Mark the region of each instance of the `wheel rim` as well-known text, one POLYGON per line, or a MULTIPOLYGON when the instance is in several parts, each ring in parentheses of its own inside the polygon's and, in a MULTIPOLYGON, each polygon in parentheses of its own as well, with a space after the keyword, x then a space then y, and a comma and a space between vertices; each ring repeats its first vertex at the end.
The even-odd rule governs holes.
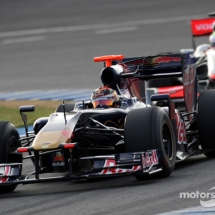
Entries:
POLYGON ((171 160, 173 155, 172 150, 173 149, 172 142, 172 138, 170 130, 168 125, 166 124, 164 124, 163 127, 163 143, 164 151, 169 160, 171 160))

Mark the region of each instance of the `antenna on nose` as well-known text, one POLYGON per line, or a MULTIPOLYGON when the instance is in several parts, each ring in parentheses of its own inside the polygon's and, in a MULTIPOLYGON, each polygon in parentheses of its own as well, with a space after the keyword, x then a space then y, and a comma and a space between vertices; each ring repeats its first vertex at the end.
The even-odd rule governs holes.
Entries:
POLYGON ((62 99, 63 105, 62 103, 64 115, 65 123, 66 125, 67 123, 66 115, 65 108, 64 99, 63 101, 62 99))

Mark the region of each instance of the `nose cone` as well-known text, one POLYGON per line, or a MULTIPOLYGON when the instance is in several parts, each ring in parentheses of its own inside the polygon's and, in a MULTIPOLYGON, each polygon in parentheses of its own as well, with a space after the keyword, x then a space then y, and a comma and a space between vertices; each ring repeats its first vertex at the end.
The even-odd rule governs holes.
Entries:
POLYGON ((72 133, 77 121, 78 121, 79 117, 82 113, 72 114, 68 114, 66 115, 67 123, 65 123, 65 117, 63 113, 54 113, 52 114, 51 114, 47 123, 39 132, 36 136, 33 142, 32 147, 36 150, 43 150, 54 149, 58 148, 59 145, 63 143, 70 143, 71 141, 72 133))
POLYGON ((70 129, 64 129, 66 130, 56 131, 48 131, 44 132, 42 131, 39 133, 38 134, 34 140, 32 146, 35 150, 39 150, 52 149, 58 148, 58 146, 62 143, 72 142, 71 141, 72 131, 68 130, 70 129))

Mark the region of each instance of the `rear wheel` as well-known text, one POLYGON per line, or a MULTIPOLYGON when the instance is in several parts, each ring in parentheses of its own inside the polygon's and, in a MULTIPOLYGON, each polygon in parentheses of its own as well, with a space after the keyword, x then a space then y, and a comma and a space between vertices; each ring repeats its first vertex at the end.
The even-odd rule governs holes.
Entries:
MULTIPOLYGON (((0 163, 22 163, 22 155, 20 154, 11 154, 11 152, 15 151, 17 148, 21 146, 20 142, 18 141, 20 137, 19 136, 18 132, 12 123, 3 121, 0 121, 0 163)), ((8 185, 3 187, 2 186, 0 190, 1 194, 2 192, 6 193, 7 192, 13 192, 17 185, 15 184, 11 184, 13 185, 8 185)))
MULTIPOLYGON (((158 107, 149 107, 143 108, 133 110, 127 114, 124 132, 125 142, 125 152, 139 152, 161 148, 161 155, 162 159, 161 164, 163 171, 158 174, 162 177, 166 177, 170 175, 174 169, 176 156, 176 145, 175 141, 174 132, 169 118, 165 111, 158 107)), ((146 177, 141 171, 134 176, 139 180, 143 179, 146 177)))
POLYGON ((199 136, 202 148, 205 149, 211 149, 213 150, 206 153, 204 154, 208 157, 215 157, 215 147, 215 134, 214 130, 215 114, 215 90, 209 90, 207 91, 203 91, 200 95, 198 101, 198 112, 197 117, 199 136))

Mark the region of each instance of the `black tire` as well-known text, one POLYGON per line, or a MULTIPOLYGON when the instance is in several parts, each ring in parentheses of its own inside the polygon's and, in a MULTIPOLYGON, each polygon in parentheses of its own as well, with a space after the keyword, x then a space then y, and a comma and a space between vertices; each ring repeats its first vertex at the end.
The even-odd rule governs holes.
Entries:
MULTIPOLYGON (((215 149, 215 134, 214 130, 215 114, 215 90, 209 90, 207 91, 203 91, 200 95, 198 101, 198 108, 197 119, 200 142, 203 150, 204 149, 215 149)), ((208 157, 215 157, 215 150, 208 152, 204 154, 208 157)))
MULTIPOLYGON (((145 151, 153 149, 161 148, 162 158, 161 165, 163 169, 157 176, 166 177, 170 175, 174 169, 176 157, 176 145, 174 133, 170 120, 168 116, 162 108, 156 107, 148 107, 144 108, 136 109, 128 113, 126 119, 124 131, 125 145, 125 152, 138 152, 145 151), (164 140, 165 138, 165 144, 164 140)), ((139 180, 145 179, 145 176, 141 171, 134 176, 139 180)))
MULTIPOLYGON (((22 163, 22 155, 23 154, 13 155, 8 154, 12 151, 16 150, 17 148, 21 146, 21 145, 18 140, 20 138, 18 132, 12 123, 4 121, 0 121, 0 163, 22 163)), ((2 187, 1 186, 0 193, 8 193, 14 191, 17 185, 15 184, 11 184, 13 185, 9 185, 2 187)))

